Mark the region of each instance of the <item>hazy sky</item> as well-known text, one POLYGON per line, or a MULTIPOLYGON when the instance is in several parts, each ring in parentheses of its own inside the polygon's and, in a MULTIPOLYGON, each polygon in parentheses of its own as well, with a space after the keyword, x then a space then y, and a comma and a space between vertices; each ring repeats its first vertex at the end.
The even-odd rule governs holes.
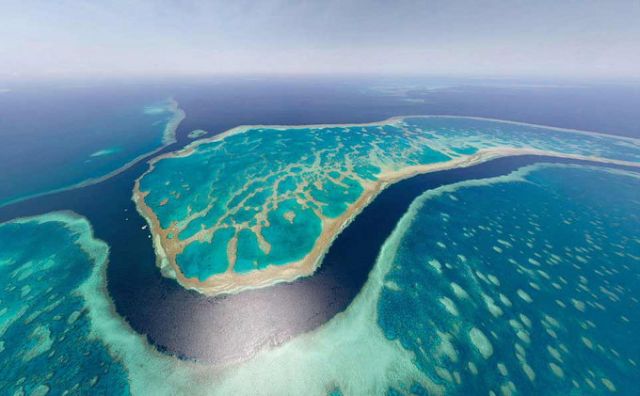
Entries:
POLYGON ((569 1, 565 0, 497 1, 342 0, 312 1, 271 0, 257 1, 231 0, 215 1, 140 0, 136 1, 0 0, 0 77, 26 77, 54 75, 86 75, 228 73, 404 73, 494 75, 601 76, 619 78, 640 76, 640 0, 620 1, 569 1))

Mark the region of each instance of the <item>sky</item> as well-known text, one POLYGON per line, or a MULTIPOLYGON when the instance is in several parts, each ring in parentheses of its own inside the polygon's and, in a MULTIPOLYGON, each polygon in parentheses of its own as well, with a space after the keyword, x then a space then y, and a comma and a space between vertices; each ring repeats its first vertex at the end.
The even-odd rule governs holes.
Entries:
POLYGON ((632 78, 640 78, 640 0, 580 1, 567 0, 509 1, 330 0, 320 1, 265 0, 259 1, 235 0, 211 1, 137 0, 70 1, 66 0, 0 0, 0 78, 34 78, 66 76, 244 74, 407 74, 632 78))

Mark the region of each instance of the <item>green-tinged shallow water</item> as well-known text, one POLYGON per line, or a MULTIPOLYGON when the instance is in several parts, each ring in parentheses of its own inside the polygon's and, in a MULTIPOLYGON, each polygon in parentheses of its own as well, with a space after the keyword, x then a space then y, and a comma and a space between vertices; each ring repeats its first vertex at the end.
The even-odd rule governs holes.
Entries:
POLYGON ((621 394, 635 394, 639 375, 640 351, 636 336, 640 333, 640 211, 640 174, 574 166, 541 165, 526 168, 505 177, 456 184, 426 193, 414 203, 403 229, 395 230, 395 249, 386 258, 389 269, 378 305, 378 322, 388 339, 400 341, 403 347, 413 352, 419 369, 433 381, 442 385, 452 394, 600 394, 616 391, 621 394))
POLYGON ((498 121, 450 117, 410 117, 371 125, 308 127, 253 127, 215 141, 206 140, 198 143, 176 157, 160 159, 140 181, 140 190, 148 193, 144 202, 157 214, 161 228, 172 231, 170 237, 188 242, 186 248, 176 256, 176 261, 185 276, 203 281, 214 275, 229 271, 244 273, 265 268, 271 265, 285 265, 307 257, 322 231, 323 221, 344 215, 349 206, 362 196, 367 185, 378 180, 382 174, 398 171, 411 166, 441 163, 471 155, 482 149, 505 147, 512 148, 535 149, 629 161, 640 161, 640 145, 635 141, 498 121))

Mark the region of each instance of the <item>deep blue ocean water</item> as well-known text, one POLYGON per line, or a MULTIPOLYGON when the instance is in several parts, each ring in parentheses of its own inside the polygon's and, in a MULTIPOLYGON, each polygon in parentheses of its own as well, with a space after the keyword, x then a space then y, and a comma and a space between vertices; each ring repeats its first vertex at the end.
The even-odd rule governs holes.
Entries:
MULTIPOLYGON (((211 299, 183 289, 173 281, 160 276, 144 221, 136 212, 130 198, 134 180, 147 169, 144 161, 99 184, 40 197, 0 208, 0 221, 64 209, 73 210, 89 219, 97 236, 111 247, 108 270, 108 288, 118 313, 159 348, 182 357, 218 362, 254 354, 261 345, 283 342, 297 334, 317 327, 345 308, 361 287, 377 255, 378 250, 410 203, 426 189, 467 178, 496 176, 537 160, 518 161, 511 159, 488 164, 484 172, 471 169, 435 175, 436 182, 415 178, 391 191, 389 197, 371 205, 336 241, 319 272, 313 277, 289 284, 230 297, 211 299), (237 333, 239 327, 248 330, 237 333)), ((163 98, 173 95, 188 116, 178 129, 178 142, 165 150, 175 150, 192 140, 186 134, 195 129, 203 129, 214 135, 238 124, 290 124, 356 122, 372 121, 403 114, 453 114, 481 116, 638 136, 640 92, 635 85, 604 84, 534 87, 524 84, 491 85, 468 81, 448 83, 445 88, 433 89, 434 81, 411 82, 411 88, 392 91, 379 89, 377 80, 309 79, 287 79, 185 80, 178 81, 91 83, 90 97, 109 98, 116 104, 130 93, 136 92, 142 97, 163 98)), ((16 156, 2 176, 13 175, 5 189, 23 183, 14 175, 21 174, 31 183, 49 182, 52 177, 41 170, 51 171, 56 163, 75 169, 67 156, 55 156, 60 144, 72 146, 85 139, 83 153, 92 153, 111 146, 103 140, 92 142, 88 134, 73 133, 62 139, 36 139, 39 149, 25 161, 25 155, 16 156)), ((53 121, 78 117, 52 87, 46 86, 31 94, 58 100, 56 108, 45 113, 53 121)), ((28 99, 29 106, 15 105, 11 119, 0 109, 0 137, 8 136, 6 122, 21 123, 31 115, 28 108, 37 101, 28 99)), ((95 114, 101 106, 91 106, 86 102, 95 114)), ((112 121, 105 118, 98 128, 112 121)), ((116 160, 107 167, 118 168, 116 160)), ((0 202, 9 196, 0 194, 0 202)))
POLYGON ((0 205, 23 198, 67 187, 105 176, 141 156, 161 147, 164 129, 173 115, 167 108, 169 96, 158 90, 142 90, 129 86, 113 87, 106 85, 98 87, 71 84, 65 85, 57 84, 44 86, 20 85, 7 92, 0 93, 0 193, 0 205))
POLYGON ((63 80, 26 83, 5 83, 6 88, 0 94, 0 167, 0 204, 72 185, 109 174, 134 159, 159 147, 168 113, 146 114, 144 108, 161 105, 172 96, 187 113, 187 118, 179 125, 177 148, 190 141, 189 132, 200 129, 215 134, 238 125, 251 124, 307 124, 371 122, 398 115, 437 114, 487 117, 640 137, 638 108, 640 104, 640 84, 604 83, 579 81, 560 83, 552 81, 506 81, 440 78, 306 77, 267 78, 263 77, 201 78, 161 80, 68 81, 63 80))

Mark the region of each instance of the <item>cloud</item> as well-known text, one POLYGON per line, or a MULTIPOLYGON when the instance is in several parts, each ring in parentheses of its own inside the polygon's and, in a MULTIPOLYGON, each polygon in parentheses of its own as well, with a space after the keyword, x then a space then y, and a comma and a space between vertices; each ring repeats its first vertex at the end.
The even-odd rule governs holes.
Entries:
POLYGON ((438 1, 400 0, 392 2, 373 0, 286 1, 282 0, 236 1, 69 1, 4 0, 0 5, 0 76, 9 76, 232 73, 431 73, 521 75, 571 75, 619 77, 637 77, 640 73, 640 4, 636 1, 544 1, 532 2, 493 1, 438 1))

